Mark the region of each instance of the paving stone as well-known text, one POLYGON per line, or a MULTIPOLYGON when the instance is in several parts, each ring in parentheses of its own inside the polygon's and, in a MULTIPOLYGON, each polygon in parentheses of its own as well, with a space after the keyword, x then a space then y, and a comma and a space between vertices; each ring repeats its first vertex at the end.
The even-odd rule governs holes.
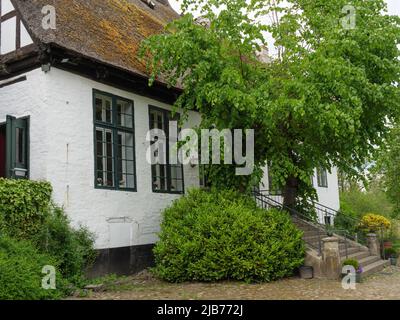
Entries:
POLYGON ((356 285, 356 290, 346 290, 342 288, 340 281, 314 279, 306 280, 295 277, 269 283, 259 284, 246 284, 238 282, 172 284, 166 283, 149 276, 139 284, 135 277, 128 278, 125 283, 121 285, 121 291, 117 287, 116 291, 96 292, 86 299, 103 300, 156 300, 163 299, 168 300, 172 299, 183 300, 191 299, 198 300, 229 300, 233 299, 282 300, 348 300, 352 299, 361 300, 365 299, 382 300, 400 299, 400 267, 388 267, 382 272, 374 274, 364 279, 362 283, 356 285))

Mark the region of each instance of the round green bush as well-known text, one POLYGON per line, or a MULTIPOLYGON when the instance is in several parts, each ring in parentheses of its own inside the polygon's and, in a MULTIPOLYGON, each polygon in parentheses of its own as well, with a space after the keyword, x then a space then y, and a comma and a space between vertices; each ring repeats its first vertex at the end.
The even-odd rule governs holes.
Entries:
POLYGON ((216 191, 208 192, 200 190, 191 190, 186 196, 174 202, 172 206, 164 211, 159 242, 155 246, 154 252, 157 266, 152 270, 158 277, 171 282, 200 281, 237 280, 251 282, 273 281, 293 274, 294 270, 303 264, 305 253, 305 248, 302 239, 302 232, 295 227, 287 213, 276 210, 265 210, 258 208, 252 198, 230 191, 216 191))
POLYGON ((56 299, 60 298, 64 295, 66 288, 65 282, 60 273, 56 272, 56 289, 46 289, 42 288, 42 279, 47 275, 42 273, 43 266, 53 266, 57 269, 57 263, 54 258, 46 254, 40 253, 29 241, 17 240, 4 235, 0 237, 0 300, 33 300, 56 299))

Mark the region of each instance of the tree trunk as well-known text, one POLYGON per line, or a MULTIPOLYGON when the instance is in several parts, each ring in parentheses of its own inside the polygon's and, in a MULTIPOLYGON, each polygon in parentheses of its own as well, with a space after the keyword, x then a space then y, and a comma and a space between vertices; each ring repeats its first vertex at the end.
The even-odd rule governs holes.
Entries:
POLYGON ((285 207, 291 208, 293 209, 295 208, 297 195, 299 184, 298 178, 291 176, 293 177, 289 177, 286 181, 286 184, 283 191, 283 195, 284 199, 283 203, 285 207))

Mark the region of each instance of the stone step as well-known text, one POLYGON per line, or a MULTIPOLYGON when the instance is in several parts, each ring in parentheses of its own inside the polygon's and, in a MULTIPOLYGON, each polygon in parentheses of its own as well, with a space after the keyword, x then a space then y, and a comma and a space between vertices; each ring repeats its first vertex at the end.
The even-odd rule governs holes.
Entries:
MULTIPOLYGON (((307 237, 316 236, 318 235, 318 231, 316 230, 311 230, 313 231, 309 231, 303 232, 303 237, 307 237)), ((321 232, 319 234, 324 237, 328 236, 327 235, 327 233, 323 231, 319 231, 321 232)))
POLYGON ((319 230, 315 228, 309 227, 311 228, 299 228, 302 232, 303 230, 303 234, 307 236, 310 235, 318 234, 318 231, 323 234, 327 234, 325 230, 319 230))
MULTIPOLYGON (((374 256, 370 255, 369 251, 365 250, 360 246, 358 246, 353 243, 347 242, 340 240, 339 243, 340 257, 341 261, 348 259, 353 259, 358 261, 363 270, 362 279, 372 274, 383 270, 386 266, 390 265, 390 262, 385 260, 381 260, 379 256, 374 256)), ((322 245, 322 239, 328 236, 325 230, 321 230, 307 223, 297 219, 293 219, 293 221, 298 228, 303 231, 303 239, 306 243, 308 247, 319 248, 320 245, 322 245)))
MULTIPOLYGON (((310 243, 314 245, 318 244, 321 239, 321 244, 322 242, 322 238, 323 240, 324 236, 310 236, 308 237, 303 237, 303 239, 306 243, 310 243)), ((349 248, 356 247, 353 243, 349 242, 347 242, 347 245, 342 239, 339 243, 339 248, 340 250, 344 250, 346 247, 349 248)))
MULTIPOLYGON (((349 256, 353 256, 354 254, 363 253, 360 248, 356 247, 350 247, 348 248, 347 249, 347 253, 350 259, 354 259, 349 256)), ((340 255, 342 258, 343 261, 343 256, 346 260, 346 249, 344 248, 342 249, 340 249, 340 255)), ((368 254, 369 256, 369 253, 368 254)))
POLYGON ((353 244, 348 242, 347 245, 344 242, 340 242, 339 245, 339 249, 341 250, 345 250, 346 246, 347 246, 348 249, 351 248, 358 247, 354 245, 353 244))
POLYGON ((360 259, 358 259, 358 261, 360 265, 363 269, 369 265, 381 260, 379 256, 370 256, 360 259))
POLYGON ((378 272, 382 270, 386 267, 390 265, 390 261, 386 260, 379 260, 375 262, 368 265, 364 268, 363 269, 363 273, 362 271, 361 277, 364 278, 374 273, 378 272))
POLYGON ((313 242, 321 240, 326 237, 327 237, 327 235, 323 235, 323 234, 320 235, 316 234, 318 235, 307 236, 305 237, 303 236, 304 241, 309 242, 313 242))
POLYGON ((341 261, 343 261, 347 259, 352 259, 359 260, 368 257, 370 255, 368 251, 364 251, 362 250, 357 252, 349 254, 347 258, 346 257, 345 253, 341 254, 341 261))

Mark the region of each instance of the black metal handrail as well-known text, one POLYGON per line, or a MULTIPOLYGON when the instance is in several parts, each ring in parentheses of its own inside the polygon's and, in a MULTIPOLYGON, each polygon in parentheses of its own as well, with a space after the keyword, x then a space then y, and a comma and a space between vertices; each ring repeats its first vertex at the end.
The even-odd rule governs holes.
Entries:
MULTIPOLYGON (((330 232, 339 235, 341 235, 344 240, 346 253, 346 257, 348 257, 348 241, 351 240, 360 244, 365 245, 365 239, 366 231, 361 231, 357 232, 353 235, 347 230, 334 228, 331 223, 329 224, 323 224, 309 216, 293 208, 290 208, 283 204, 283 195, 275 192, 271 195, 269 190, 257 190, 253 192, 255 199, 261 201, 265 209, 274 208, 287 211, 293 215, 299 217, 303 220, 307 221, 318 227, 318 252, 320 255, 322 251, 321 236, 320 231, 324 230, 328 234, 330 232)), ((338 214, 340 212, 319 203, 313 203, 313 206, 318 217, 332 217, 333 222, 335 218, 338 214)), ((386 259, 383 244, 383 236, 384 228, 380 228, 377 232, 381 238, 381 254, 383 259, 386 259)), ((361 220, 350 216, 342 216, 348 221, 352 222, 355 226, 359 226, 361 224, 361 220)), ((315 245, 306 241, 308 245, 315 248, 315 245)))
POLYGON ((317 250, 318 254, 321 255, 322 253, 322 231, 326 234, 330 232, 337 234, 341 233, 344 234, 343 239, 339 239, 340 242, 345 244, 345 251, 346 259, 348 256, 348 234, 347 230, 330 228, 328 230, 325 225, 320 223, 314 219, 307 215, 295 209, 290 208, 282 203, 275 200, 266 195, 259 191, 254 191, 253 194, 257 204, 261 204, 262 208, 267 210, 272 208, 277 209, 281 211, 286 211, 298 218, 309 223, 316 228, 317 232, 318 239, 317 246, 312 242, 304 240, 309 246, 317 250))
MULTIPOLYGON (((322 213, 321 217, 322 216, 336 217, 339 212, 339 211, 316 202, 312 202, 312 204, 317 214, 318 213, 322 213)), ((284 200, 283 194, 278 192, 272 192, 269 190, 260 190, 256 192, 258 192, 265 195, 266 194, 268 198, 280 203, 281 201, 283 204, 283 198, 284 200)), ((356 218, 348 216, 346 216, 343 218, 358 224, 360 220, 356 218)))

